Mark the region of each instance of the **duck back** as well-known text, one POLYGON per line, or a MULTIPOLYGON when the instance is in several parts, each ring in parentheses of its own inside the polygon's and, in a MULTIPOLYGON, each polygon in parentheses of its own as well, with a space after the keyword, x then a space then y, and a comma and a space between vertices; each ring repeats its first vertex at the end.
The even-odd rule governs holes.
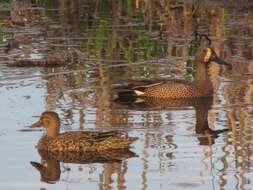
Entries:
POLYGON ((84 152, 97 151, 117 149, 122 149, 127 148, 138 138, 132 137, 128 137, 127 134, 112 131, 106 132, 90 132, 80 131, 77 131, 73 132, 67 132, 59 134, 56 138, 51 138, 47 136, 43 136, 40 140, 37 147, 40 150, 44 150, 52 152, 58 151, 59 152, 84 152))

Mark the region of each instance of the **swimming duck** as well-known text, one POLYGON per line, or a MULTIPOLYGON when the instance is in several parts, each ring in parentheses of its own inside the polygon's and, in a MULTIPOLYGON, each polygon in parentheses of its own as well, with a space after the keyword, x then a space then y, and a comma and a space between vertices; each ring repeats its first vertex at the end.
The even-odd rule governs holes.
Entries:
POLYGON ((129 148, 130 144, 139 139, 135 137, 128 137, 128 135, 124 133, 115 131, 102 132, 80 131, 74 131, 70 132, 60 133, 60 120, 58 114, 55 112, 49 111, 45 111, 40 117, 39 121, 38 121, 32 125, 32 128, 41 126, 46 129, 46 133, 41 138, 38 143, 37 147, 39 150, 43 150, 51 152, 81 152, 104 151, 118 149, 122 149, 129 148))
POLYGON ((177 80, 168 81, 163 79, 158 81, 150 80, 144 80, 132 81, 128 84, 126 86, 122 86, 115 88, 116 92, 117 92, 119 97, 126 96, 150 97, 163 98, 174 98, 172 99, 187 98, 209 97, 213 95, 213 86, 208 73, 208 68, 209 64, 213 61, 219 64, 224 65, 231 65, 226 62, 217 56, 215 52, 212 47, 199 47, 197 51, 195 56, 196 62, 196 71, 195 80, 192 82, 177 80))

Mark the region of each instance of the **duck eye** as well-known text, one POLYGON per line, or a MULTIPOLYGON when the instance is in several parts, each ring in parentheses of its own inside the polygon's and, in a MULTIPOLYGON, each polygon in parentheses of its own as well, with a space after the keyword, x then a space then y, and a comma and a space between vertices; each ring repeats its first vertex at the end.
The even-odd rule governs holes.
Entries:
POLYGON ((44 123, 45 126, 48 126, 50 123, 51 122, 47 119, 45 119, 43 123, 44 123))
POLYGON ((46 118, 48 117, 43 117, 42 120, 42 122, 44 126, 48 126, 50 123, 50 119, 46 118))

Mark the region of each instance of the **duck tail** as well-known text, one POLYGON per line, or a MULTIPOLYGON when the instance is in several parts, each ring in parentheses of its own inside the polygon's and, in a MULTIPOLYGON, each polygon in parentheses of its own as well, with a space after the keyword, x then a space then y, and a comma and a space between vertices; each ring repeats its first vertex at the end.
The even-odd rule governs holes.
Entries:
POLYGON ((126 136, 121 138, 116 137, 112 137, 107 139, 100 144, 99 149, 101 150, 105 150, 122 149, 126 149, 130 147, 130 145, 138 139, 137 137, 130 137, 126 136))
POLYGON ((138 90, 134 90, 134 93, 138 96, 142 96, 146 93, 145 92, 138 90))
POLYGON ((132 86, 128 85, 130 86, 124 86, 117 88, 113 89, 117 92, 118 97, 125 98, 123 97, 128 97, 143 96, 145 92, 146 87, 144 86, 138 86, 136 87, 132 86))
POLYGON ((127 137, 128 139, 129 145, 136 141, 137 139, 138 141, 138 137, 127 137))
POLYGON ((136 137, 126 137, 126 139, 118 140, 117 139, 118 143, 117 141, 117 146, 115 146, 115 149, 125 149, 129 148, 131 144, 135 142, 138 138, 136 137))
POLYGON ((139 137, 126 137, 125 139, 119 140, 118 144, 119 142, 119 148, 129 148, 130 145, 135 142, 138 138, 139 137))

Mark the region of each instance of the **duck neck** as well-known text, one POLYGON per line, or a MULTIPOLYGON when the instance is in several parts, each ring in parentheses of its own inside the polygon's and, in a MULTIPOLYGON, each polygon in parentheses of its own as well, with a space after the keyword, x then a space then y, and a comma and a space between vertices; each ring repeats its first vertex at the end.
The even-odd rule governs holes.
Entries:
POLYGON ((197 63, 196 70, 195 83, 199 86, 203 86, 205 87, 207 85, 212 85, 210 80, 208 72, 208 68, 207 64, 203 63, 197 63))
POLYGON ((54 138, 58 136, 59 135, 59 131, 60 127, 59 123, 50 123, 50 125, 47 129, 46 136, 50 138, 54 138))

